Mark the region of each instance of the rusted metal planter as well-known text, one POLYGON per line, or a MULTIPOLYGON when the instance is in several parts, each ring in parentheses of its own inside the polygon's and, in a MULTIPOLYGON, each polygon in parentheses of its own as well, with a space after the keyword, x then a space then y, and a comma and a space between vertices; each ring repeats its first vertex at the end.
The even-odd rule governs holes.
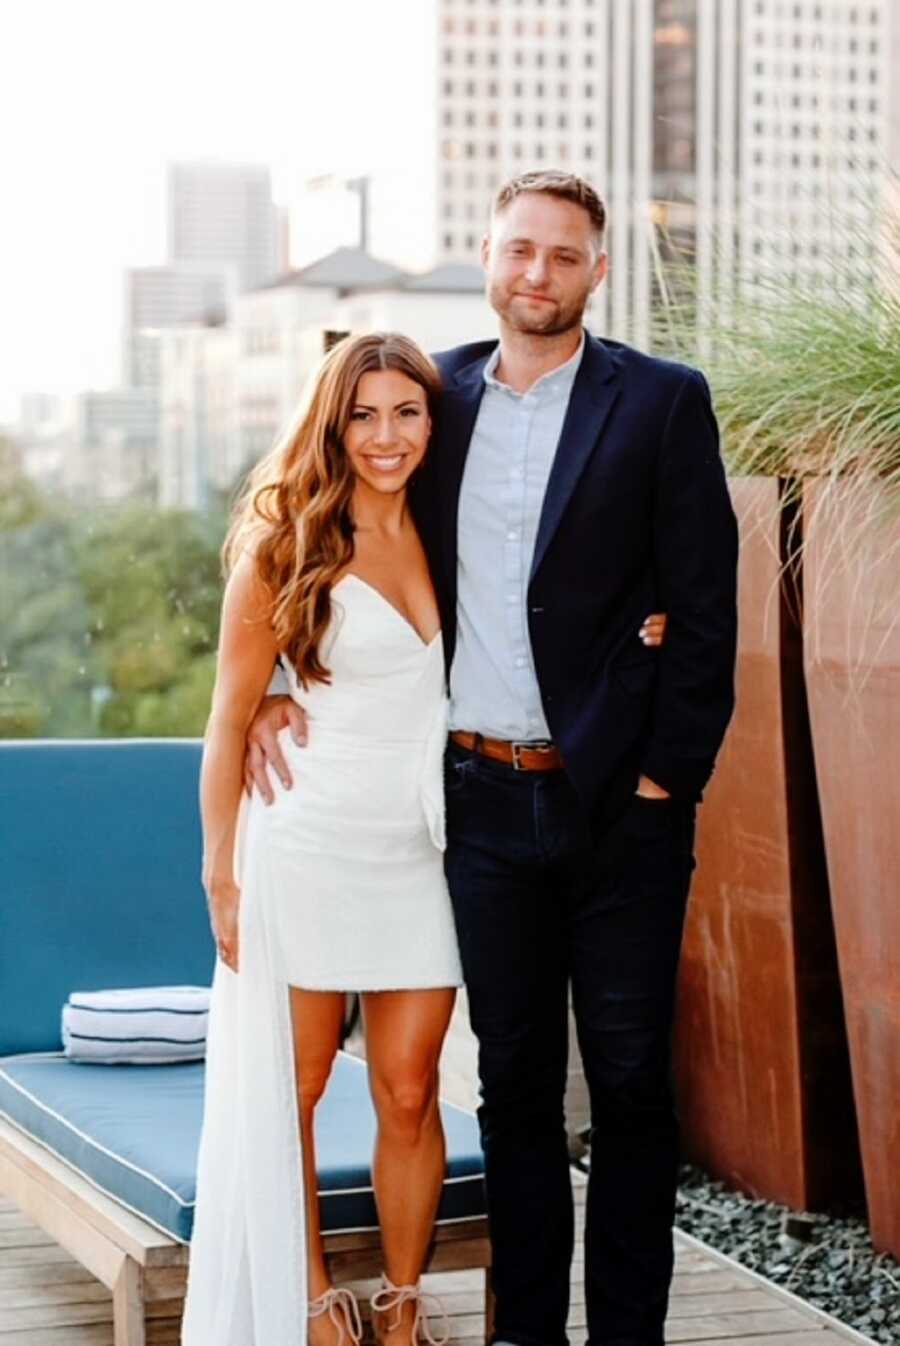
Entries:
POLYGON ((826 492, 822 485, 807 487, 804 498, 805 664, 816 762, 871 1231, 876 1246, 900 1258, 900 524, 885 511, 886 498, 880 486, 844 483, 826 492))
POLYGON ((782 573, 790 511, 782 509, 780 484, 773 478, 746 478, 730 483, 741 532, 738 707, 698 818, 697 860, 682 957, 674 1057, 685 1156, 737 1188, 799 1208, 826 1208, 859 1194, 861 1184, 847 1049, 803 680, 802 631, 790 577, 782 573))

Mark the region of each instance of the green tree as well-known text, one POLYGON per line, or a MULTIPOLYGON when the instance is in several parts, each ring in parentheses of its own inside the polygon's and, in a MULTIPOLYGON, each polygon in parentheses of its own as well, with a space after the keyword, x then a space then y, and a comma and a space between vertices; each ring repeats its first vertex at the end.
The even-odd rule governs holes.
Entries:
POLYGON ((5 582, 0 642, 0 736, 195 735, 203 732, 214 674, 221 591, 219 552, 225 524, 223 516, 200 516, 134 504, 81 511, 49 501, 23 476, 12 452, 0 455, 0 478, 7 489, 0 518, 0 548, 5 582))

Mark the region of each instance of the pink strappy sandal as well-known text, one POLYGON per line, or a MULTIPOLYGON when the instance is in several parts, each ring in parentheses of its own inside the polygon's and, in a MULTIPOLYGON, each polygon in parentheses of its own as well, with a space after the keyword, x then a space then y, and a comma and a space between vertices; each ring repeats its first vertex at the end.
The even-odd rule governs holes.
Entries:
POLYGON ((345 1287, 332 1287, 308 1304, 308 1318, 316 1318, 328 1315, 339 1332, 339 1346, 345 1346, 345 1342, 353 1346, 358 1346, 362 1339, 362 1325, 358 1303, 353 1293, 345 1287))
MULTIPOLYGON (((373 1311, 386 1314, 396 1309, 396 1318, 388 1326, 388 1331, 392 1331, 400 1324, 402 1306, 408 1302, 415 1302, 415 1315, 412 1332, 412 1346, 447 1346, 451 1336, 449 1319, 444 1305, 437 1296, 422 1291, 419 1284, 402 1286, 395 1285, 383 1273, 381 1288, 372 1296, 371 1305, 373 1311), (439 1314, 443 1320, 443 1336, 436 1338, 432 1334, 427 1314, 432 1312, 439 1314)), ((376 1339, 380 1346, 388 1346, 387 1339, 381 1335, 375 1327, 376 1339)))

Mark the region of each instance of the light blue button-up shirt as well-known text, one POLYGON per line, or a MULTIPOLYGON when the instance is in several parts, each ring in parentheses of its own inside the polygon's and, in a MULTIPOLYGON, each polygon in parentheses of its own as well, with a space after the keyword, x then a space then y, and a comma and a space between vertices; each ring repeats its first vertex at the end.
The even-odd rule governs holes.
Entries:
POLYGON ((457 641, 450 677, 450 727, 507 740, 550 739, 534 667, 527 622, 527 589, 544 498, 575 377, 584 351, 584 334, 578 349, 569 361, 541 377, 523 394, 498 381, 499 346, 484 369, 485 388, 468 451, 459 504, 457 641))

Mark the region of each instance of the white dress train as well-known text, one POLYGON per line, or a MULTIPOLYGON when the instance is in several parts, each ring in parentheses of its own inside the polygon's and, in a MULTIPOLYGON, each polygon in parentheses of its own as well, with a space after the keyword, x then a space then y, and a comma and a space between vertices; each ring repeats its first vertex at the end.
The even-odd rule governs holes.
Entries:
POLYGON ((441 637, 427 644, 378 590, 349 573, 332 590, 332 619, 322 653, 333 680, 301 693, 290 671, 291 694, 304 705, 309 721, 309 746, 299 749, 285 731, 281 742, 295 782, 290 792, 276 783, 274 805, 266 806, 257 794, 241 807, 235 863, 240 899, 239 972, 216 962, 210 1006, 204 1112, 198 1163, 196 1206, 182 1332, 182 1346, 307 1346, 306 1229, 289 987, 351 991, 458 986, 462 976, 443 868, 444 829, 442 763, 447 724, 441 637))

